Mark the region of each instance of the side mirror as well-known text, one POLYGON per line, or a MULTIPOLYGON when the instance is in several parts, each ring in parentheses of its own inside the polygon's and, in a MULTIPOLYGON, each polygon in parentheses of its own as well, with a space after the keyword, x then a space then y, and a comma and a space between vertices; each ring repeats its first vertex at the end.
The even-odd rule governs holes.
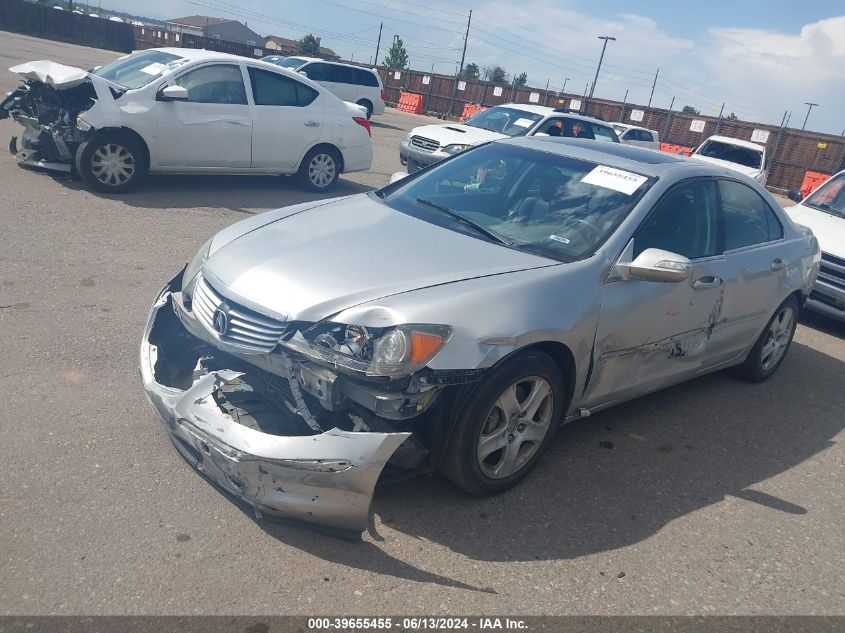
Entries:
POLYGON ((308 78, 308 75, 306 71, 302 70, 301 70, 297 72, 299 74, 307 78, 308 78))
POLYGON ((801 202, 804 197, 802 193, 798 187, 794 187, 789 189, 787 193, 787 197, 791 200, 797 203, 801 202))
POLYGON ((621 267, 626 271, 629 278, 658 282, 682 282, 689 278, 692 268, 692 262, 687 258, 681 255, 660 249, 650 248, 645 250, 629 264, 622 264, 621 267))
POLYGON ((551 136, 547 133, 543 132, 538 132, 534 134, 533 135, 533 136, 542 137, 547 137, 551 136))
POLYGON ((165 87, 157 93, 157 100, 162 101, 184 101, 188 99, 188 90, 182 86, 176 85, 171 85, 165 87))
POLYGON ((406 172, 397 172, 393 173, 388 184, 392 184, 409 176, 409 174, 406 170, 406 172))

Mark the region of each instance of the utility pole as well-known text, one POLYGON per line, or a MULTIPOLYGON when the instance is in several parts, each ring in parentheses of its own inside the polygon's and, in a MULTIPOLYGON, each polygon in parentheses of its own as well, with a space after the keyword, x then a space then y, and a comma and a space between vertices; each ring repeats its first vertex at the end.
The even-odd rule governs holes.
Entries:
POLYGON ((672 123, 674 115, 673 108, 675 97, 673 96, 670 103, 669 110, 667 117, 666 123, 663 130, 662 137, 665 140, 672 123))
POLYGON ((472 14, 472 9, 469 12, 465 36, 459 70, 456 74, 453 84, 453 88, 450 102, 448 115, 452 115, 457 88, 458 79, 459 75, 463 70, 470 26, 472 14))
POLYGON ((625 109, 627 102, 627 98, 629 91, 627 88, 625 94, 623 101, 622 109, 620 114, 619 123, 623 122, 625 109))
POLYGON ((723 102, 718 117, 714 134, 718 134, 721 124, 723 114, 725 105, 725 102, 723 102))
POLYGON ((785 127, 788 128, 791 117, 791 111, 790 111, 787 116, 785 127))
POLYGON ((565 77, 565 79, 563 83, 563 88, 562 86, 561 94, 565 93, 565 89, 566 85, 570 78, 569 77, 565 77))
POLYGON ((659 73, 659 66, 655 74, 654 81, 652 87, 650 96, 647 107, 651 107, 653 96, 655 89, 657 80, 659 73))
POLYGON ((817 106, 820 104, 808 102, 805 102, 805 105, 808 105, 808 111, 801 129, 803 131, 805 128, 812 108, 817 106))
POLYGON ((592 99, 602 63, 605 52, 606 46, 608 41, 616 41, 616 37, 606 36, 598 36, 598 40, 599 39, 603 40, 602 52, 601 53, 592 87, 589 93, 589 98, 592 99))
POLYGON ((377 67, 378 65, 378 59, 380 46, 380 42, 382 34, 383 23, 381 23, 379 29, 379 33, 377 42, 377 46, 375 56, 375 63, 377 67))

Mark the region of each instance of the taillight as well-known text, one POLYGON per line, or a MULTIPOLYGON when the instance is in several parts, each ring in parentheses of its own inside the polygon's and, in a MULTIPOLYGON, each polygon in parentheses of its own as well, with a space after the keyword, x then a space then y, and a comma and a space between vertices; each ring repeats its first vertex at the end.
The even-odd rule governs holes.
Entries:
POLYGON ((358 124, 365 128, 368 134, 371 136, 371 129, 369 121, 364 117, 353 117, 353 120, 358 124))
POLYGON ((384 89, 382 88, 380 92, 381 100, 384 102, 386 102, 386 94, 384 89))

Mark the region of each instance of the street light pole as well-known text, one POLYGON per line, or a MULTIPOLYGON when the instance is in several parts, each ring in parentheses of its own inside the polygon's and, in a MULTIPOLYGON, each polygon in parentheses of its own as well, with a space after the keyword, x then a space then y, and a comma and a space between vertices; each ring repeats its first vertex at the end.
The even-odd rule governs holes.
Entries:
POLYGON ((602 63, 605 52, 606 46, 608 41, 616 41, 616 37, 606 36, 598 36, 598 40, 599 39, 603 40, 602 52, 601 53, 593 83, 589 93, 589 98, 592 99, 602 63))
POLYGON ((820 105, 816 103, 806 102, 803 104, 808 105, 808 111, 801 129, 803 131, 805 128, 812 108, 817 106, 820 105))

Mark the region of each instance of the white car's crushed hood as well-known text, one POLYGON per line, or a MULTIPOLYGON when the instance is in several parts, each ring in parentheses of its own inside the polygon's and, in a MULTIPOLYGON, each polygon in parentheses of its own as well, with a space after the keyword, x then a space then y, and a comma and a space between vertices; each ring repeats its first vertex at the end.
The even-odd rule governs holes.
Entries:
POLYGON ((395 210, 363 193, 295 212, 286 208, 284 216, 261 226, 258 219, 248 219, 247 231, 212 252, 202 271, 218 292, 251 308, 297 320, 315 321, 358 304, 396 294, 457 281, 558 264, 552 260, 507 248, 439 226, 395 210))
POLYGON ((785 208, 786 212, 794 222, 811 229, 818 240, 821 250, 836 257, 845 259, 845 218, 839 217, 829 213, 807 207, 800 204, 785 208))
POLYGON ((80 84, 88 78, 89 73, 84 70, 51 61, 42 60, 24 63, 9 68, 10 71, 19 75, 26 79, 36 80, 60 90, 71 88, 80 84))
POLYGON ((754 179, 762 173, 762 169, 749 167, 736 163, 715 158, 695 154, 691 154, 691 158, 724 167, 740 173, 754 179))
POLYGON ((476 127, 469 126, 462 124, 449 124, 447 125, 428 125, 415 128, 411 131, 410 136, 420 136, 438 141, 442 148, 452 144, 476 145, 490 141, 508 138, 504 134, 476 127))

